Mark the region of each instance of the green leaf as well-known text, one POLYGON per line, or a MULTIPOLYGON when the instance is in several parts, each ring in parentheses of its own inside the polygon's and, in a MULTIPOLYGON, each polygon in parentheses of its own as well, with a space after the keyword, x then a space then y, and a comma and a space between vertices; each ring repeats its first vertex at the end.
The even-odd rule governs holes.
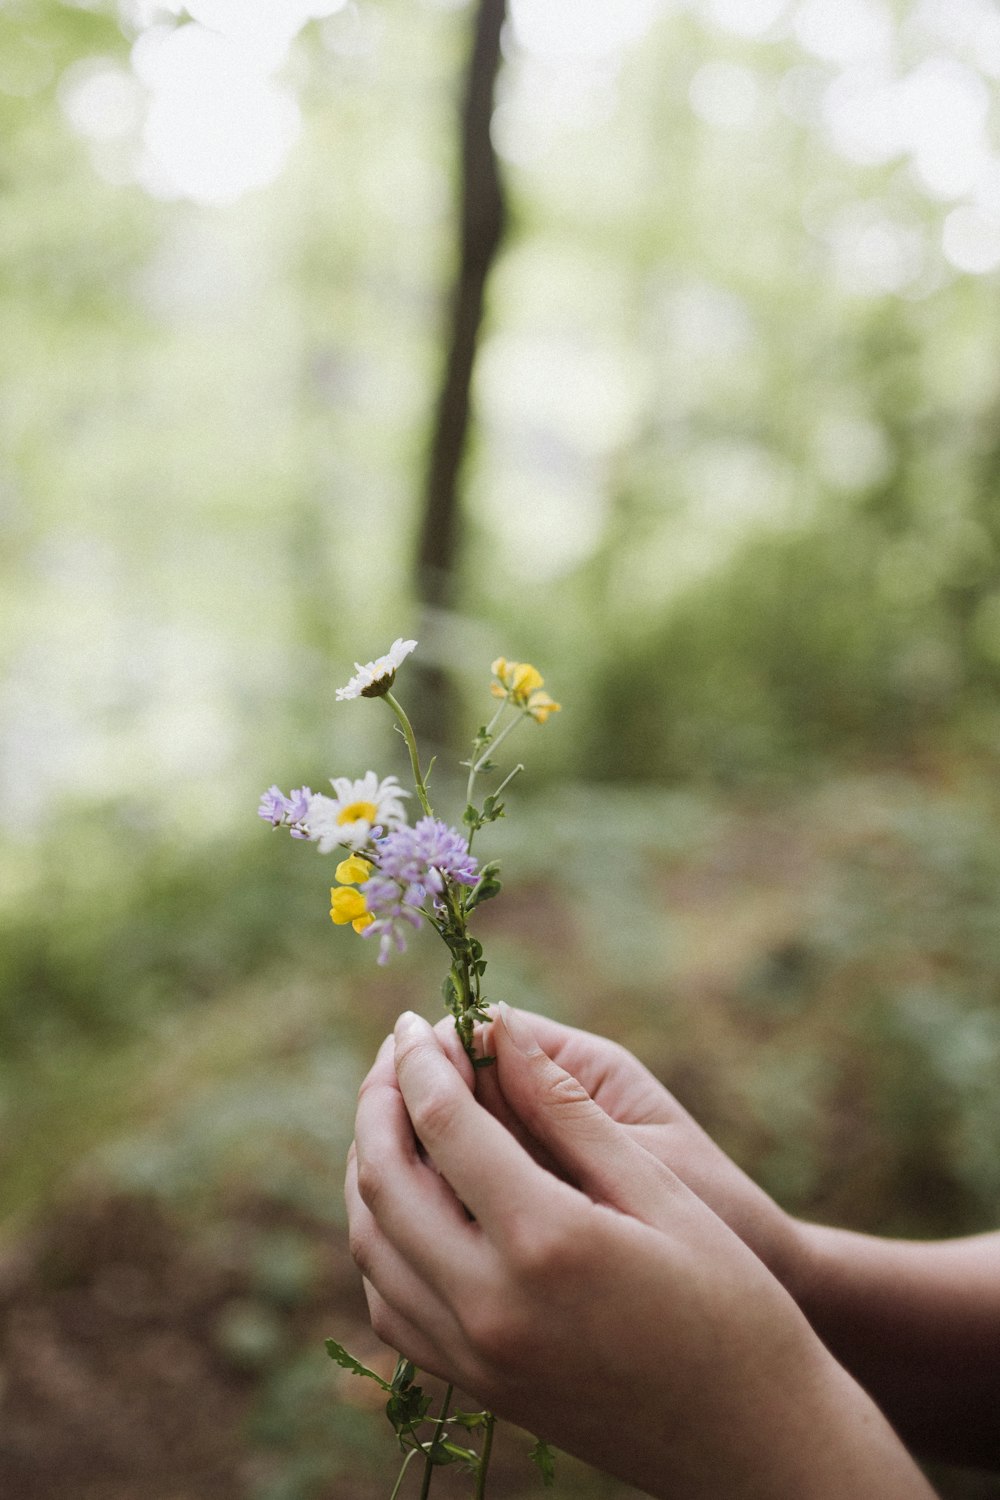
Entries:
POLYGON ((394 1388, 375 1372, 365 1366, 353 1356, 341 1345, 332 1339, 327 1339, 325 1345, 328 1356, 341 1366, 357 1375, 373 1379, 385 1391, 390 1391, 394 1388))
POLYGON ((451 1014, 457 1015, 460 1005, 460 993, 453 973, 449 971, 442 982, 441 991, 445 1006, 451 1014))
POLYGON ((485 1411, 464 1412, 460 1411, 449 1414, 448 1423, 458 1425, 469 1431, 485 1425, 490 1414, 485 1411))
POLYGON ((474 1068, 479 1069, 485 1068, 491 1066, 495 1063, 495 1057, 492 1055, 486 1055, 482 1056, 478 1056, 472 1059, 474 1068))
POLYGON ((467 826, 473 829, 478 829, 481 825, 481 819, 478 811, 470 802, 466 807, 462 815, 462 823, 467 826))
POLYGON ((425 1395, 421 1387, 414 1385, 410 1385, 390 1395, 385 1408, 387 1417, 397 1434, 401 1434, 405 1430, 410 1430, 425 1418, 430 1406, 431 1398, 425 1395))
POLYGON ((487 899, 491 899, 501 891, 502 884, 498 877, 500 865, 498 861, 491 861, 483 867, 478 881, 465 903, 466 911, 470 911, 487 899))
POLYGON ((410 1386, 416 1373, 416 1368, 413 1363, 401 1355, 395 1367, 391 1382, 391 1390, 400 1391, 410 1386))
POLYGON ((458 1461, 474 1464, 478 1464, 479 1456, 475 1451, 461 1446, 448 1439, 444 1439, 437 1444, 435 1453, 432 1457, 432 1462, 437 1464, 458 1461), (442 1448, 449 1457, 442 1459, 436 1455, 442 1448))
POLYGON ((541 1440, 536 1440, 534 1447, 529 1452, 529 1459, 536 1464, 540 1471, 544 1487, 551 1487, 555 1480, 555 1453, 547 1443, 541 1440))

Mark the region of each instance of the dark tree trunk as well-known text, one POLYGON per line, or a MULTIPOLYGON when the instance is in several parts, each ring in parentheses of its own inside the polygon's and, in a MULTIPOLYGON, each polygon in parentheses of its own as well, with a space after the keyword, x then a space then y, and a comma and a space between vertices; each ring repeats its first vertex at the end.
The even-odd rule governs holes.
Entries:
MULTIPOLYGON (((500 38, 507 0, 478 0, 461 119, 461 199, 460 242, 456 281, 453 289, 445 361, 431 439, 416 562, 416 588, 421 611, 420 631, 432 648, 436 619, 454 604, 461 521, 460 512, 462 467, 468 444, 471 381, 484 305, 485 287, 504 232, 505 208, 500 172, 490 133, 495 83, 501 60, 500 38)), ((444 672, 433 664, 422 667, 423 683, 416 717, 421 733, 442 745, 449 743, 449 702, 444 672)))

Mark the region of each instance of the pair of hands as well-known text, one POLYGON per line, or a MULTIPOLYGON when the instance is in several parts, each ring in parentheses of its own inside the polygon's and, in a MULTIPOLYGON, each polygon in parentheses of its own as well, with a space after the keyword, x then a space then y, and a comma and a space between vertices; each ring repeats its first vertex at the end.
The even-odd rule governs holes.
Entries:
POLYGON ((819 1342, 791 1295, 804 1268, 797 1226, 732 1164, 637 1060, 611 1042, 505 1006, 479 1039, 497 1062, 475 1076, 448 1022, 435 1030, 411 1013, 401 1019, 362 1086, 346 1185, 353 1254, 362 1271, 374 1329, 385 1342, 515 1422, 655 1495, 700 1500, 723 1496, 816 1497, 871 1494, 893 1500, 932 1494, 874 1406, 819 1342))

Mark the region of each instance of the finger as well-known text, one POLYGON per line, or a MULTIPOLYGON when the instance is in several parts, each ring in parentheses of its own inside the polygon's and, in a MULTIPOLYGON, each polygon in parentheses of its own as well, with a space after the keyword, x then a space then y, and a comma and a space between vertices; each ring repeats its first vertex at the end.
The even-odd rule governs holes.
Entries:
POLYGON ((476 1089, 478 1079, 456 1029, 454 1019, 449 1016, 439 1020, 433 1028, 446 1054, 451 1060, 470 1089, 476 1089))
POLYGON ((677 1202, 687 1191, 673 1172, 640 1145, 590 1097, 582 1083, 548 1057, 538 1042, 533 1019, 502 1004, 494 1033, 501 1084, 508 1099, 529 1128, 580 1188, 594 1199, 623 1211, 656 1228, 669 1229, 677 1223, 677 1202))
POLYGON ((433 1349, 438 1363, 442 1361, 443 1341, 448 1340, 453 1349, 457 1343, 458 1325, 450 1310, 419 1277, 381 1232, 358 1191, 356 1157, 353 1151, 349 1156, 345 1187, 351 1253, 362 1274, 375 1332, 385 1342, 404 1353, 423 1368, 430 1368, 427 1351, 433 1349))
POLYGON ((378 1338, 392 1350, 412 1361, 419 1369, 452 1384, 461 1384, 460 1378, 450 1365, 442 1350, 402 1314, 386 1302, 371 1283, 363 1279, 363 1285, 373 1330, 378 1338))
POLYGON ((435 1166, 480 1225, 488 1241, 502 1247, 527 1223, 545 1224, 554 1208, 553 1193, 567 1194, 566 1206, 576 1208, 576 1194, 537 1165, 529 1154, 467 1090, 426 1022, 409 1012, 397 1022, 395 1062, 401 1093, 414 1129, 435 1166))
MULTIPOLYGON (((355 1123, 355 1164, 352 1169, 358 1193, 383 1234, 424 1281, 441 1294, 454 1277, 455 1263, 478 1265, 477 1233, 460 1201, 432 1163, 421 1155, 390 1056, 383 1050, 361 1088, 355 1123)), ((433 1047, 458 1092, 471 1101, 471 1094, 434 1040, 433 1047)))
POLYGON ((546 1054, 580 1082, 595 1101, 612 1117, 626 1124, 668 1123, 685 1116, 685 1112, 658 1080, 634 1055, 621 1045, 583 1030, 567 1026, 541 1015, 519 1010, 519 1014, 526 1015, 537 1040, 546 1054))

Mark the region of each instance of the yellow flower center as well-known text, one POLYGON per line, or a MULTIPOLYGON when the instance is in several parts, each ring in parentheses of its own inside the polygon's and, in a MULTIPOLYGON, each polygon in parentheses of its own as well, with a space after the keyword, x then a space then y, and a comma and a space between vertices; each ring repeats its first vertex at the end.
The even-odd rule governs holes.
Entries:
POLYGON ((370 823, 375 821, 377 813, 376 804, 368 801, 357 801, 343 808, 338 816, 337 823, 341 826, 363 820, 370 823))

